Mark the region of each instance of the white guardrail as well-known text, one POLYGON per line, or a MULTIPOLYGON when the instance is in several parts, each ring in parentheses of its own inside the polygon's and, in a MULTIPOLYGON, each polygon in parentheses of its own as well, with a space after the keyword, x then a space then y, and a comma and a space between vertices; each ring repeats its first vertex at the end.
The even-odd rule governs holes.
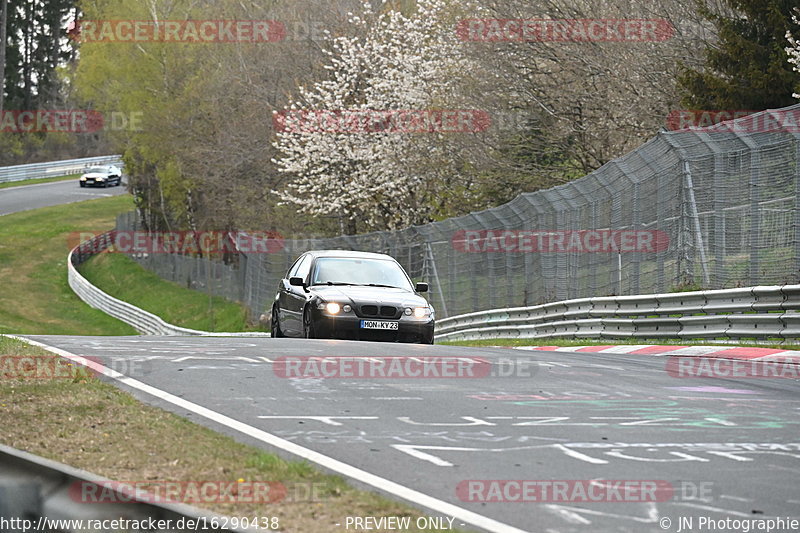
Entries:
POLYGON ((170 324, 157 316, 133 305, 113 297, 104 292, 92 284, 77 271, 76 266, 97 253, 112 245, 112 231, 91 238, 70 251, 67 262, 68 274, 68 283, 77 296, 83 301, 92 307, 100 310, 111 316, 129 324, 142 334, 149 335, 160 335, 247 336, 269 337, 270 333, 262 332, 238 332, 230 333, 210 332, 185 328, 170 324))
POLYGON ((79 173, 89 166, 115 164, 113 165, 122 166, 121 155, 110 155, 108 156, 103 156, 57 161, 12 166, 4 167, 0 167, 0 183, 22 181, 32 179, 64 176, 79 173))
POLYGON ((437 321, 436 340, 472 340, 498 338, 542 338, 555 337, 578 338, 610 338, 689 339, 736 338, 776 339, 780 341, 800 338, 800 285, 784 285, 649 295, 585 298, 528 307, 489 310, 451 317, 437 321))
MULTIPOLYGON (((77 522, 82 521, 84 525, 90 520, 113 520, 123 518, 131 521, 146 522, 149 518, 166 526, 169 519, 170 528, 158 528, 153 531, 197 531, 245 533, 256 529, 236 529, 221 526, 230 522, 221 515, 205 511, 180 503, 159 503, 156 496, 84 471, 0 444, 0 515, 11 527, 3 527, 4 531, 19 533, 32 530, 80 533, 94 528, 79 527, 77 522), (92 505, 82 501, 81 497, 84 487, 89 494, 101 493, 104 503, 92 505), (51 527, 44 526, 43 517, 47 517, 51 527)), ((129 529, 119 527, 107 531, 123 531, 129 529)))

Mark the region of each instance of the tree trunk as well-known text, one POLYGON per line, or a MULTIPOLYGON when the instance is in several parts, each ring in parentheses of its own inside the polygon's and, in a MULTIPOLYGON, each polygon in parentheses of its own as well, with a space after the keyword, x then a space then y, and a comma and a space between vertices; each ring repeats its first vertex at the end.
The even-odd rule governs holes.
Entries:
POLYGON ((23 45, 24 49, 23 58, 23 84, 24 88, 23 101, 23 109, 27 110, 31 110, 32 102, 32 77, 34 46, 34 17, 35 13, 33 1, 28 1, 25 7, 25 17, 23 35, 23 45))
POLYGON ((6 49, 7 41, 6 33, 7 19, 7 9, 8 7, 7 0, 0 0, 0 115, 2 115, 4 102, 5 74, 6 49))

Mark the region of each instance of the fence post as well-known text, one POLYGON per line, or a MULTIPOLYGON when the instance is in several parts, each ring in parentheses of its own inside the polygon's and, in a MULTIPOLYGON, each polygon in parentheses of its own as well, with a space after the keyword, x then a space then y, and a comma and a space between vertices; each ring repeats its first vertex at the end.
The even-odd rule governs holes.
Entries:
POLYGON ((749 273, 749 284, 754 285, 758 284, 758 276, 760 269, 761 221, 760 194, 760 185, 759 181, 760 171, 759 165, 760 161, 760 155, 756 150, 752 150, 750 157, 750 178, 749 182, 750 194, 750 250, 749 273))
POLYGON ((794 276, 793 281, 800 281, 800 139, 795 139, 795 155, 794 162, 795 176, 794 185, 795 189, 794 218, 794 276))
POLYGON ((473 253, 466 253, 470 267, 470 272, 472 279, 471 288, 472 286, 472 307, 471 311, 477 311, 482 308, 481 301, 481 297, 479 293, 479 285, 478 281, 481 279, 480 272, 480 261, 483 254, 473 253))
POLYGON ((457 282, 456 251, 453 245, 452 238, 445 240, 447 249, 448 267, 448 297, 450 304, 450 310, 456 309, 457 305, 457 292, 456 288, 457 282))
POLYGON ((692 220, 694 224, 695 240, 700 256, 704 287, 708 287, 710 283, 706 254, 694 191, 689 161, 685 160, 683 163, 684 167, 684 172, 685 186, 692 220))
POLYGON ((436 265, 435 258, 433 254, 432 248, 429 242, 425 242, 426 250, 426 257, 425 255, 426 262, 431 270, 432 279, 435 279, 435 283, 442 306, 442 310, 445 317, 449 316, 446 303, 436 265))
MULTIPOLYGON (((621 206, 621 199, 617 196, 613 196, 611 200, 611 206, 612 212, 611 219, 612 221, 611 228, 613 230, 622 228, 621 215, 622 211, 621 206)), ((617 253, 616 262, 616 275, 612 281, 612 283, 615 287, 614 293, 618 296, 623 295, 623 269, 621 257, 621 254, 617 253)))
MULTIPOLYGON (((631 261, 632 265, 631 283, 629 283, 631 294, 640 294, 641 252, 636 248, 633 253, 633 257, 631 261)), ((632 201, 632 226, 635 231, 640 231, 641 225, 640 200, 640 182, 634 181, 634 191, 632 201)))
MULTIPOLYGON (((652 172, 656 180, 656 230, 665 231, 666 207, 668 203, 667 199, 674 198, 676 191, 672 188, 673 182, 667 181, 666 168, 655 164, 646 147, 652 143, 663 142, 662 137, 657 137, 647 143, 637 151, 638 154, 652 172)), ((664 268, 665 266, 664 252, 656 252, 656 284, 654 288, 659 293, 666 291, 665 274, 664 268)), ((668 142, 665 143, 674 150, 674 147, 668 142)), ((670 250, 675 245, 670 241, 670 250)))
POLYGON ((725 275, 726 239, 725 218, 726 215, 724 209, 726 203, 722 197, 724 189, 722 181, 724 174, 724 159, 716 148, 714 151, 714 174, 713 178, 714 190, 713 206, 714 212, 714 257, 715 262, 713 272, 713 282, 709 289, 718 289, 723 287, 727 278, 725 275))
MULTIPOLYGON (((664 225, 666 198, 669 198, 674 191, 668 189, 668 181, 666 178, 666 174, 662 172, 658 174, 657 181, 656 209, 657 213, 657 229, 663 231, 666 229, 664 225)), ((665 268, 665 253, 657 253, 657 284, 656 291, 662 293, 666 291, 665 268)), ((669 242, 670 248, 674 246, 673 242, 669 242)))
MULTIPOLYGON (((533 270, 533 252, 526 252, 523 254, 524 268, 524 287, 523 306, 529 306, 534 304, 533 296, 535 292, 533 270)), ((523 195, 526 205, 525 212, 527 213, 525 227, 524 229, 531 230, 536 230, 537 228, 532 227, 532 223, 538 220, 538 210, 535 205, 531 202, 528 195, 523 195), (537 213, 533 213, 534 209, 537 213)), ((541 251, 536 252, 541 254, 541 251)))
MULTIPOLYGON (((555 299, 559 301, 569 299, 569 294, 567 287, 569 283, 567 275, 569 252, 554 252, 556 265, 555 280, 555 299)), ((561 205, 562 209, 556 212, 556 231, 563 232, 568 230, 566 223, 566 212, 561 205)))

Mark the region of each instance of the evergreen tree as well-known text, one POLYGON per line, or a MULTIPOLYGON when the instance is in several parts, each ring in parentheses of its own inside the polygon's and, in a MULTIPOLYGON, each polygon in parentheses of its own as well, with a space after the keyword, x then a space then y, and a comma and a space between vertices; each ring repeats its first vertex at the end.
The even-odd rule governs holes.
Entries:
POLYGON ((692 109, 755 110, 784 107, 796 103, 792 95, 800 79, 800 73, 793 71, 785 49, 787 31, 791 31, 793 35, 800 36, 797 26, 792 24, 793 9, 798 6, 797 0, 724 0, 733 13, 729 15, 714 14, 706 3, 701 8, 701 14, 717 28, 718 41, 707 45, 705 67, 698 70, 686 68, 677 81, 683 93, 682 104, 692 109))
POLYGON ((56 69, 71 57, 71 44, 66 37, 66 30, 68 19, 75 10, 76 0, 32 0, 18 1, 10 0, 8 4, 6 25, 7 33, 5 53, 5 109, 36 109, 56 101, 59 94, 60 84, 56 69))

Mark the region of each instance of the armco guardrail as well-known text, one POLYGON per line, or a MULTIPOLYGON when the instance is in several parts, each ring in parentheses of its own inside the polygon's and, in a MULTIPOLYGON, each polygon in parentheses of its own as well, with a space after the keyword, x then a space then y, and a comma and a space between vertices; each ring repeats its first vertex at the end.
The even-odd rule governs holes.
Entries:
POLYGON ((223 528, 219 526, 230 523, 220 515, 203 511, 184 504, 143 502, 137 501, 133 494, 122 492, 108 479, 0 444, 0 516, 12 525, 3 531, 20 532, 35 530, 44 531, 63 531, 69 533, 78 533, 83 530, 75 526, 78 520, 114 520, 122 517, 131 521, 170 521, 172 531, 197 530, 188 523, 200 524, 200 530, 220 532, 225 531, 241 532, 250 530, 223 528), (92 504, 76 501, 75 494, 81 493, 74 489, 83 483, 96 484, 101 487, 105 499, 119 503, 92 504), (46 518, 52 526, 53 521, 72 521, 72 527, 63 522, 57 527, 23 527, 18 523, 16 528, 13 521, 29 520, 34 526, 46 518), (184 527, 175 527, 182 523, 184 527))
POLYGON ((734 289, 634 296, 585 298, 528 307, 489 310, 446 318, 437 323, 436 340, 472 340, 496 338, 541 338, 556 337, 579 338, 662 338, 671 339, 747 338, 784 340, 800 338, 800 285, 762 286, 734 289))
POLYGON ((79 173, 89 166, 113 164, 122 165, 121 155, 110 155, 108 156, 103 156, 47 162, 4 167, 0 167, 0 183, 13 182, 41 178, 56 177, 79 173))
POLYGON ((221 333, 189 329, 169 324, 159 317, 135 306, 115 298, 109 295, 93 285, 77 271, 75 267, 97 253, 106 249, 112 245, 114 231, 109 231, 84 242, 75 247, 69 254, 67 264, 69 285, 79 298, 91 306, 100 310, 130 325, 141 333, 148 335, 183 335, 230 336, 257 336, 268 337, 269 333, 251 332, 221 333))

